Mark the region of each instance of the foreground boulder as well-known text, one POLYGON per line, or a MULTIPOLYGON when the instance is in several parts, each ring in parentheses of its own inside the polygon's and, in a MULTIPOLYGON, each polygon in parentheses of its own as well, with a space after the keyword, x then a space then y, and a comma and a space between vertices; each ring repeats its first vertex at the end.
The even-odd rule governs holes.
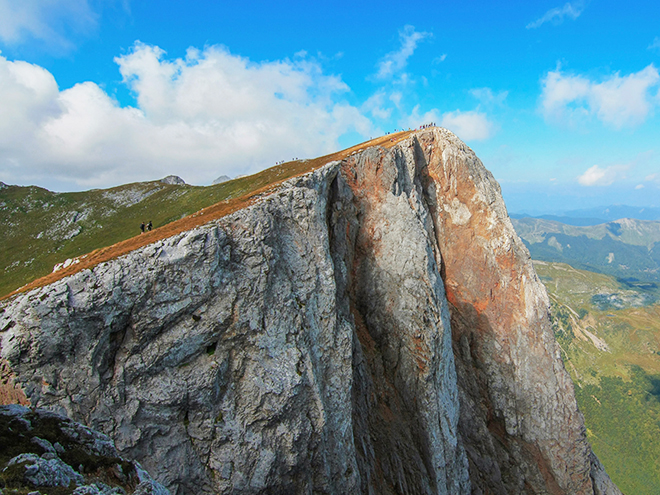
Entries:
POLYGON ((0 488, 8 495, 14 493, 37 493, 41 490, 45 493, 84 495, 168 495, 169 491, 153 480, 139 464, 121 457, 108 437, 58 414, 39 409, 31 409, 18 405, 0 406, 0 488))
POLYGON ((12 374, 12 384, 34 405, 60 411, 110 435, 121 453, 137 459, 174 493, 247 493, 510 494, 523 493, 582 494, 619 493, 589 448, 569 377, 564 370, 549 322, 547 293, 534 272, 528 252, 511 227, 497 183, 470 149, 447 130, 433 129, 413 134, 390 148, 370 148, 291 180, 246 209, 4 302, 0 316, 0 357, 12 374))

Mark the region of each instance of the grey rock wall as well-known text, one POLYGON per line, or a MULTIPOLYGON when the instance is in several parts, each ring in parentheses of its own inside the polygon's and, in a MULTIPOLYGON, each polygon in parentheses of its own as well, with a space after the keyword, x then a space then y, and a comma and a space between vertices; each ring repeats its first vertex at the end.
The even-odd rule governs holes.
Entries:
POLYGON ((32 404, 62 412, 110 435, 121 453, 136 459, 174 493, 439 493, 618 493, 601 467, 595 470, 570 382, 561 362, 547 320, 547 296, 531 268, 528 254, 511 227, 496 183, 470 150, 448 131, 434 129, 416 134, 390 149, 372 148, 285 183, 277 191, 244 210, 2 303, 0 321, 0 356, 32 404))

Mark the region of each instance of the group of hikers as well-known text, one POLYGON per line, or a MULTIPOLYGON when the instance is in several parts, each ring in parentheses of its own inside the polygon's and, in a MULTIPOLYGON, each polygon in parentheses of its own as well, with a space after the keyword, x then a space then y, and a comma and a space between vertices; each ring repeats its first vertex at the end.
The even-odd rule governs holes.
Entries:
MULTIPOLYGON (((275 165, 279 165, 285 163, 285 160, 283 160, 276 162, 275 165)), ((296 158, 293 158, 289 161, 296 161, 298 160, 297 156, 296 158)))
MULTIPOLYGON (((420 130, 425 129, 432 127, 436 125, 433 121, 432 123, 420 125, 416 130, 420 130)), ((405 130, 406 129, 402 129, 400 130, 396 129, 392 132, 396 133, 397 132, 404 132, 405 130)), ((395 138, 390 138, 390 141, 393 142, 395 138)), ((386 135, 392 134, 391 133, 391 132, 387 132, 386 135)), ((408 131, 411 131, 413 129, 409 128, 408 127, 408 131)))
MULTIPOLYGON (((433 123, 425 124, 421 125, 417 128, 414 130, 421 130, 436 126, 436 122, 431 122, 433 123)), ((399 132, 403 132, 406 130, 402 128, 401 130, 395 129, 393 133, 399 132)), ((392 132, 386 132, 386 135, 388 135, 392 133, 392 132)), ((412 130, 409 126, 408 131, 412 130)))
POLYGON ((149 221, 146 225, 143 221, 140 226, 141 232, 141 233, 145 233, 145 231, 151 231, 153 227, 153 225, 151 221, 149 221))

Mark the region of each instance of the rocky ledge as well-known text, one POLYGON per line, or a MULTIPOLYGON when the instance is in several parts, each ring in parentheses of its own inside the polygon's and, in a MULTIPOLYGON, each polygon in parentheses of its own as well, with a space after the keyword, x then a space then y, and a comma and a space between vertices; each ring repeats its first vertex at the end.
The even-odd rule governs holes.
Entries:
POLYGON ((80 495, 169 495, 169 491, 153 480, 139 464, 121 457, 108 437, 67 418, 43 409, 31 409, 18 405, 0 406, 0 493, 7 495, 30 493, 35 495, 39 493, 63 495, 67 494, 80 495))

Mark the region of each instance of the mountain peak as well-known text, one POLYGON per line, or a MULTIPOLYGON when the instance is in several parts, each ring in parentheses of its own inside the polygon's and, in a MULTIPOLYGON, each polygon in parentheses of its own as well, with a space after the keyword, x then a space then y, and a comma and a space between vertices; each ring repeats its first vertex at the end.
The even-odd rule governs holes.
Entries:
POLYGON ((45 286, 19 294, 1 304, 2 357, 32 405, 60 409, 102 428, 124 451, 137 457, 153 475, 177 493, 472 493, 476 492, 594 494, 610 481, 591 452, 571 382, 563 366, 548 317, 549 298, 534 271, 527 250, 512 229, 497 183, 472 151, 448 130, 434 128, 394 134, 313 161, 285 163, 260 174, 231 182, 236 188, 252 184, 251 195, 217 204, 184 220, 165 236, 155 231, 137 236, 123 253, 45 286))
POLYGON ((212 182, 214 185, 223 183, 228 181, 232 179, 229 176, 225 175, 221 175, 212 182))

